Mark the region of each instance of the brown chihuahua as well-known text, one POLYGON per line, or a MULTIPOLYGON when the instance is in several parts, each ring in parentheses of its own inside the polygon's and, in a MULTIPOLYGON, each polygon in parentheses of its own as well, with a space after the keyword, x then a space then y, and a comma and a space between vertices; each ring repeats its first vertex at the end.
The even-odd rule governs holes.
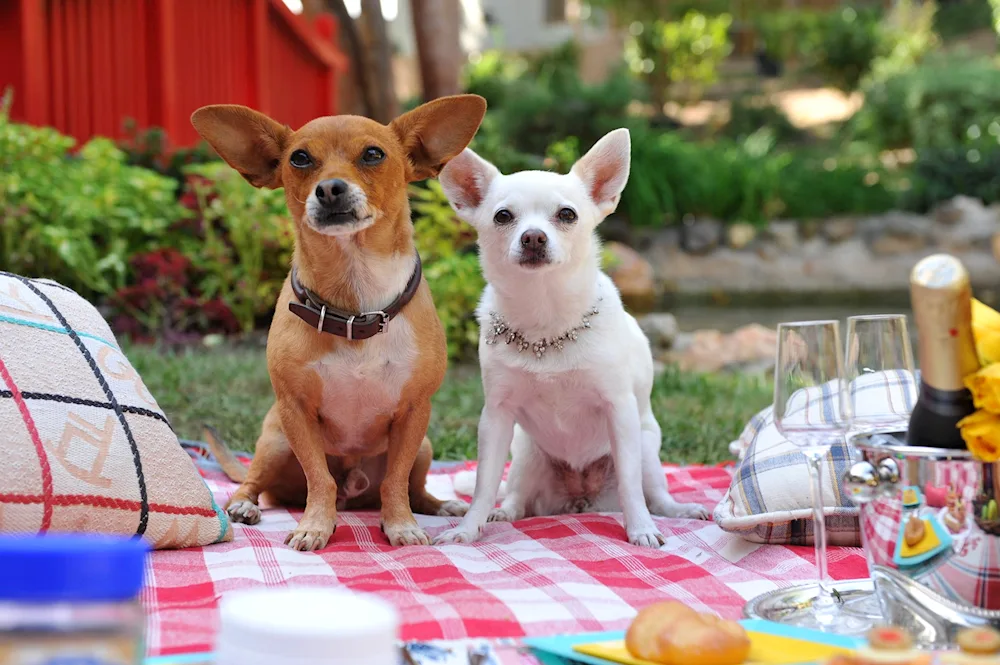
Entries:
POLYGON ((254 187, 283 188, 296 231, 293 265, 279 298, 267 345, 267 361, 276 401, 266 416, 250 469, 225 508, 233 520, 253 524, 260 520, 259 496, 266 492, 273 501, 288 505, 305 501, 304 515, 285 543, 302 551, 324 549, 336 528, 338 488, 334 477, 362 465, 370 484, 358 503, 380 507, 383 532, 393 546, 431 543, 412 513, 462 515, 467 507, 463 502, 441 502, 424 489, 433 451, 426 436, 432 397, 443 381, 447 360, 445 336, 415 250, 407 191, 408 183, 433 177, 472 140, 484 116, 487 102, 476 95, 460 95, 435 100, 402 115, 387 126, 359 116, 319 117, 295 132, 262 114, 241 106, 219 105, 198 109, 191 118, 196 131, 254 187))

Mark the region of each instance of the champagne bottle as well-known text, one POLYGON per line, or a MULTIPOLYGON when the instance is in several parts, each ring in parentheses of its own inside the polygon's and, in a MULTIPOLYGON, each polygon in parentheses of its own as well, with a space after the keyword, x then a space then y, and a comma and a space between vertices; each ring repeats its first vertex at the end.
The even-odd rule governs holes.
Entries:
POLYGON ((945 254, 937 254, 922 259, 913 269, 910 276, 911 300, 918 336, 918 352, 921 376, 918 400, 911 415, 907 435, 908 445, 953 449, 966 449, 957 423, 975 410, 971 394, 964 384, 964 378, 980 368, 971 325, 971 286, 968 272, 958 258, 945 254))

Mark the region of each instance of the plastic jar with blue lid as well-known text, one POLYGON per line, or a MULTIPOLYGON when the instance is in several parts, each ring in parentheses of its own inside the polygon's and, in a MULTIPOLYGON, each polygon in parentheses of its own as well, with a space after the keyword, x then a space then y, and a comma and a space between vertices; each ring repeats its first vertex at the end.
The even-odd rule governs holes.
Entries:
POLYGON ((148 547, 142 540, 104 536, 55 534, 40 536, 0 536, 0 665, 139 665, 144 659, 144 617, 138 598, 142 587, 148 547))

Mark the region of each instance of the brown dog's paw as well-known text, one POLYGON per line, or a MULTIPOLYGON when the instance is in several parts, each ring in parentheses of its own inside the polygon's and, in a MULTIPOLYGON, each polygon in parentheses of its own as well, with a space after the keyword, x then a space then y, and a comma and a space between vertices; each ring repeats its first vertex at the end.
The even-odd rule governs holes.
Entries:
POLYGON ((238 500, 227 506, 226 511, 232 521, 249 525, 257 525, 261 520, 261 512, 258 506, 252 502, 247 500, 238 500))
POLYGON ((300 524, 299 528, 289 533, 285 540, 285 544, 292 549, 300 551, 313 551, 320 550, 326 547, 336 530, 336 525, 331 529, 312 529, 304 527, 300 524))
POLYGON ((463 501, 457 500, 450 500, 443 503, 437 514, 438 516, 447 517, 462 517, 468 512, 469 504, 463 501))
POLYGON ((383 530, 389 541, 392 546, 397 546, 430 545, 431 541, 425 531, 415 524, 411 523, 410 524, 390 525, 383 524, 383 530))

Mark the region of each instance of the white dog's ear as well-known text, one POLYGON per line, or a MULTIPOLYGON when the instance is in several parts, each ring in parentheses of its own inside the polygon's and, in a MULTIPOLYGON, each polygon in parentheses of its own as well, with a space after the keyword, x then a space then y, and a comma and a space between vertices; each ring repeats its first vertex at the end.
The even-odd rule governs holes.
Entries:
POLYGON ((628 179, 630 170, 630 135, 628 129, 620 128, 610 132, 603 137, 582 157, 572 166, 572 171, 583 181, 592 199, 604 217, 610 214, 616 209, 628 179))
POLYGON ((484 200, 493 179, 500 175, 499 170, 489 162, 483 159, 467 147, 464 151, 449 161, 439 175, 441 185, 452 206, 461 218, 471 218, 484 200))

